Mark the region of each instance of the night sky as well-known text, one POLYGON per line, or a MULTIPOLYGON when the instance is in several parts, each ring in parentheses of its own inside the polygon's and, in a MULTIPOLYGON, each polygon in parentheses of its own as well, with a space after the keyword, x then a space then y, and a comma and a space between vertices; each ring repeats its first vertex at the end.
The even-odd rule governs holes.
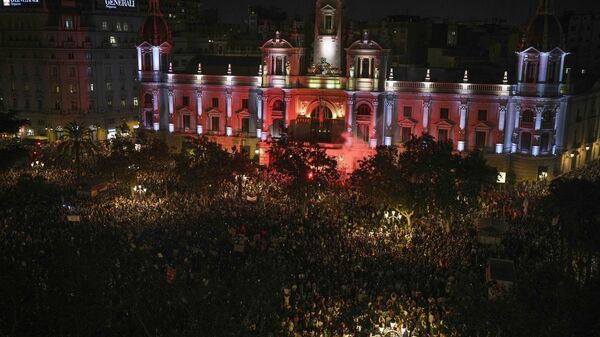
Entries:
MULTIPOLYGON (((511 23, 524 24, 535 10, 538 0, 500 0, 496 1, 482 0, 420 0, 416 1, 398 0, 346 0, 347 14, 354 19, 370 20, 393 14, 405 14, 425 16, 429 17, 436 16, 458 19, 497 18, 505 19, 511 23)), ((314 5, 314 0, 202 0, 206 7, 219 9, 220 17, 227 22, 238 22, 245 19, 248 5, 273 5, 285 9, 291 14, 306 15, 314 5)), ((600 12, 600 0, 563 0, 554 2, 558 14, 566 10, 571 10, 579 12, 600 12)))

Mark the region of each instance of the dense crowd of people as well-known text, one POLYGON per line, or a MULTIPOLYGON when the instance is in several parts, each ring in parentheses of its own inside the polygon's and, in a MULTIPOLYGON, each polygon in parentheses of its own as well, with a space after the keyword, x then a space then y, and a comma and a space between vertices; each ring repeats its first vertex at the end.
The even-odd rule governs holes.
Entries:
MULTIPOLYGON (((489 293, 484 280, 485 259, 493 252, 479 243, 473 221, 480 216, 520 223, 535 210, 538 200, 547 194, 547 183, 523 184, 482 194, 478 211, 455 220, 449 231, 443 229, 433 217, 418 217, 410 229, 400 217, 385 217, 386 210, 377 208, 357 192, 346 189, 327 191, 301 202, 289 195, 263 172, 244 181, 241 195, 237 184, 217 186, 210 192, 199 193, 178 187, 183 183, 164 170, 140 170, 136 172, 136 186, 144 186, 144 191, 132 192, 130 185, 112 182, 110 190, 94 198, 65 194, 73 183, 73 174, 48 168, 37 170, 26 168, 2 172, 1 198, 7 202, 0 212, 0 230, 3 304, 0 309, 5 318, 0 318, 0 331, 4 335, 42 335, 42 331, 58 335, 120 335, 169 336, 173 335, 326 337, 369 336, 392 330, 403 336, 488 336, 493 326, 490 318, 474 306, 485 301, 489 293), (58 188, 56 194, 21 189, 24 173, 58 188), (75 318, 80 316, 90 320, 83 327, 75 318)), ((506 243, 507 251, 530 240, 515 229, 511 236, 524 239, 506 243)))

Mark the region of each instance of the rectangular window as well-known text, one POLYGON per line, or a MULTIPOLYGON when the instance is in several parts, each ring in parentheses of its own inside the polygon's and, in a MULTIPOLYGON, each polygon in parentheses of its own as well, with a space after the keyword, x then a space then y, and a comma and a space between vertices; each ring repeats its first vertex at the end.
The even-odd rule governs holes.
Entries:
POLYGON ((139 101, 138 97, 134 97, 133 100, 133 105, 134 107, 138 107, 139 105, 139 101))
POLYGON ((94 85, 95 84, 91 83, 89 85, 89 92, 94 92, 94 85))
POLYGON ((76 88, 74 84, 70 84, 69 87, 69 93, 72 94, 76 92, 76 88))
POLYGON ((109 43, 110 43, 112 47, 116 47, 117 45, 117 40, 115 36, 110 36, 109 39, 109 43))
POLYGON ((438 136, 437 140, 440 142, 444 142, 448 141, 448 130, 446 129, 439 129, 438 132, 438 136))
POLYGON ((69 18, 65 19, 65 29, 70 30, 74 29, 73 28, 73 19, 71 17, 67 17, 69 18))
POLYGON ((115 28, 117 31, 121 31, 122 29, 121 27, 121 23, 119 22, 117 22, 115 28))
POLYGON ((245 133, 249 133, 250 131, 250 127, 249 118, 242 118, 242 132, 245 133))
POLYGON ((211 130, 214 131, 220 131, 220 118, 217 116, 213 116, 211 119, 211 130))
POLYGON ((123 97, 120 102, 121 108, 123 108, 123 110, 126 106, 126 101, 123 97))
POLYGON ((402 129, 401 140, 403 143, 407 142, 411 139, 412 133, 412 128, 410 127, 403 127, 402 129))
POLYGON ((108 98, 107 101, 107 106, 110 108, 112 108, 112 105, 113 103, 111 98, 108 98))
POLYGON ((333 30, 333 16, 331 15, 325 15, 324 21, 325 29, 326 30, 333 30))
POLYGON ((107 91, 111 91, 112 90, 112 86, 111 82, 106 82, 106 89, 107 91))
POLYGON ((108 25, 107 21, 102 21, 101 26, 103 31, 104 30, 108 30, 108 25))
POLYGON ((217 108, 219 107, 219 99, 217 98, 213 98, 212 101, 212 107, 217 108))
POLYGON ((410 106, 404 106, 403 112, 403 116, 406 118, 411 118, 412 116, 412 107, 410 106))
POLYGON ((242 99, 242 108, 244 109, 248 109, 248 104, 249 100, 247 99, 242 99))
POLYGON ((449 119, 449 109, 447 108, 441 108, 440 111, 440 119, 449 119))
POLYGON ((69 70, 69 77, 73 78, 76 77, 76 71, 75 67, 70 67, 69 70))
POLYGON ((485 132, 480 131, 476 131, 475 134, 475 144, 476 148, 480 149, 484 149, 486 147, 486 143, 487 133, 485 132))
POLYGON ((191 119, 190 115, 184 115, 183 118, 183 127, 185 130, 189 130, 191 127, 191 119))
POLYGON ((129 27, 128 23, 123 23, 123 31, 127 32, 128 30, 129 32, 129 27))
POLYGON ((189 105, 189 96, 183 96, 183 106, 188 107, 189 105))
POLYGON ((487 121, 487 110, 478 110, 478 121, 487 121))

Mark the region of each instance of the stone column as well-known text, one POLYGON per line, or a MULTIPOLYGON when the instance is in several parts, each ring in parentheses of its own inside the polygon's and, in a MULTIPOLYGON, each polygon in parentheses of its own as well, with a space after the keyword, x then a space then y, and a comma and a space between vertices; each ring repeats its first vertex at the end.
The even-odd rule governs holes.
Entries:
POLYGON ((377 99, 372 102, 373 106, 373 111, 371 123, 371 130, 370 147, 374 149, 375 148, 377 147, 377 119, 378 107, 379 103, 377 99))
POLYGON ((284 113, 284 117, 285 127, 287 128, 289 125, 289 107, 291 100, 291 96, 290 98, 289 93, 286 92, 286 96, 284 98, 285 105, 284 108, 285 108, 284 113))
POLYGON ((232 136, 233 134, 233 129, 231 124, 232 114, 232 96, 231 92, 226 92, 225 97, 226 95, 226 115, 227 113, 226 120, 226 128, 225 128, 227 137, 228 136, 232 136))
POLYGON ((460 153, 466 149, 467 131, 466 128, 467 124, 469 108, 467 103, 461 103, 459 109, 460 116, 459 127, 459 139, 457 143, 457 149, 460 153))
POLYGON ((499 117, 498 121, 499 137, 498 135, 497 141, 495 145, 495 152, 498 154, 502 154, 504 151, 504 141, 503 137, 504 133, 506 120, 507 106, 505 105, 500 105, 499 108, 499 117))
POLYGON ((256 102, 257 106, 257 127, 256 134, 257 138, 261 139, 262 135, 262 131, 263 111, 263 106, 262 93, 258 93, 256 102))
POLYGON ((422 121, 423 125, 423 132, 428 133, 429 131, 429 120, 431 104, 431 101, 424 101, 423 104, 423 117, 422 121))
POLYGON ((567 110, 567 101, 565 97, 560 101, 556 115, 556 127, 555 125, 556 133, 556 155, 560 155, 565 147, 565 122, 567 110))
POLYGON ((174 105, 174 94, 173 90, 169 90, 168 95, 168 105, 169 119, 169 123, 168 128, 170 133, 173 133, 175 130, 175 126, 174 105))
POLYGON ((347 101, 347 132, 351 135, 353 135, 353 126, 354 104, 354 100, 351 96, 347 101))
POLYGON ((202 91, 197 91, 196 95, 197 107, 197 114, 196 118, 197 134, 200 134, 199 135, 203 133, 202 119, 203 109, 202 95, 202 91))
POLYGON ((159 98, 159 90, 154 90, 152 94, 153 94, 153 128, 156 132, 160 130, 160 119, 159 98))

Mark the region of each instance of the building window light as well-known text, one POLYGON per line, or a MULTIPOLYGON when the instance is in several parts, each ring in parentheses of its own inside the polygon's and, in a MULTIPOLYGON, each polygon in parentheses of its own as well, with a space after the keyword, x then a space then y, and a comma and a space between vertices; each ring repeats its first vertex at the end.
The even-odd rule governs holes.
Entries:
POLYGON ((117 40, 115 36, 110 36, 109 41, 111 45, 111 46, 116 47, 117 45, 117 40))

